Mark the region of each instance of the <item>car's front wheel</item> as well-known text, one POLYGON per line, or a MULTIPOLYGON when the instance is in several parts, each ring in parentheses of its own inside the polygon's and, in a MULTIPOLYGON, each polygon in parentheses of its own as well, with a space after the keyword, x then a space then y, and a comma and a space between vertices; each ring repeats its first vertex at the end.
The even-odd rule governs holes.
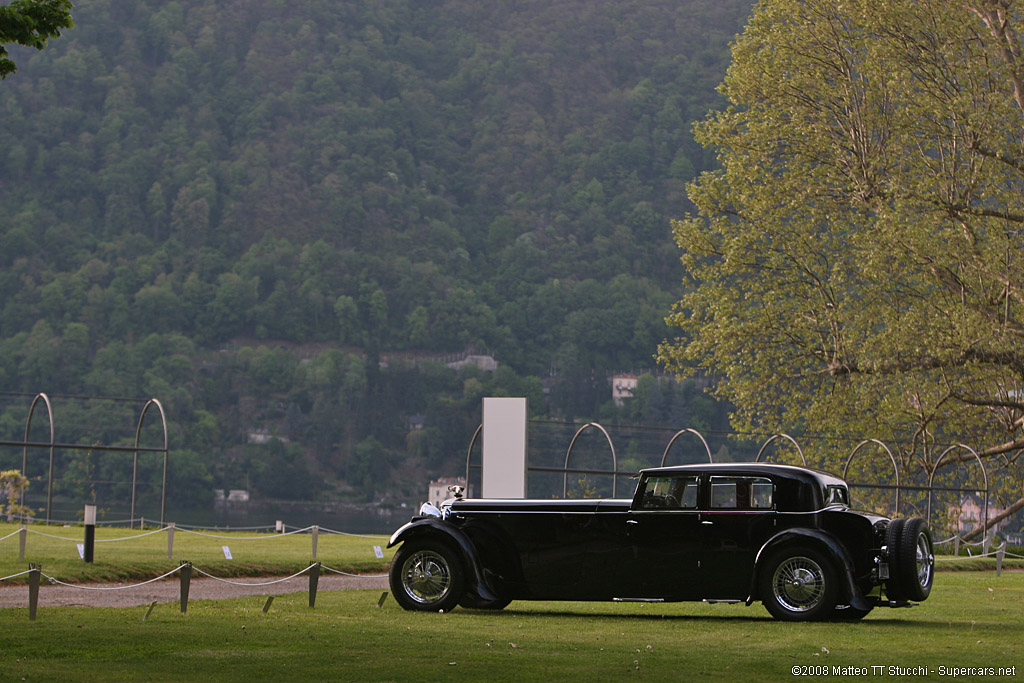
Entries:
POLYGON ((759 573, 760 597, 767 610, 777 619, 789 621, 808 621, 824 619, 832 615, 837 602, 838 587, 836 573, 828 559, 815 549, 807 547, 793 547, 783 549, 771 555, 759 573))
POLYGON ((441 543, 426 541, 408 541, 394 555, 389 574, 389 582, 396 601, 406 610, 447 612, 454 608, 464 596, 466 578, 462 562, 457 553, 449 547, 441 543))

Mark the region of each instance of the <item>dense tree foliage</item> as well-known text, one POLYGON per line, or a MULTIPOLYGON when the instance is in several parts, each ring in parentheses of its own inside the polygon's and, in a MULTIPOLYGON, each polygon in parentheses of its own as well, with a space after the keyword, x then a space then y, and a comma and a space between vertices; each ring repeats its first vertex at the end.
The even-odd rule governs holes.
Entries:
POLYGON ((0 6, 0 79, 4 79, 18 68, 4 45, 13 44, 42 49, 48 43, 49 39, 59 37, 61 29, 71 28, 73 24, 71 16, 72 3, 68 0, 14 0, 10 4, 0 6))
MULTIPOLYGON (((687 336, 663 349, 663 356, 677 368, 700 367, 725 377, 719 391, 738 405, 741 425, 872 436, 896 445, 907 471, 929 473, 949 444, 968 443, 990 459, 989 468, 1011 465, 1024 445, 1024 284, 1022 121, 1024 117, 1023 6, 1018 2, 971 1, 959 3, 775 0, 761 3, 736 47, 723 91, 731 106, 697 126, 700 142, 719 151, 720 169, 704 173, 689 189, 700 215, 675 224, 688 278, 696 285, 683 296, 674 319, 687 336)), ((1011 489, 1019 497, 1019 466, 1014 466, 1011 489)), ((974 460, 967 450, 958 450, 949 461, 974 460)))
POLYGON ((476 424, 482 393, 528 395, 537 414, 593 418, 609 398, 606 376, 613 371, 650 368, 657 343, 668 334, 663 316, 680 294, 678 262, 667 219, 686 211, 685 183, 715 159, 691 138, 690 123, 716 103, 731 40, 749 13, 750 0, 484 3, 467 0, 247 1, 175 0, 93 1, 76 9, 76 29, 42 52, 24 51, 19 76, 0 88, 0 383, 10 391, 157 397, 168 407, 176 448, 195 455, 218 487, 272 487, 263 459, 298 463, 292 489, 298 498, 330 484, 392 476, 417 481, 457 460, 476 424), (499 359, 498 373, 455 372, 437 361, 472 348, 499 359), (249 432, 263 428, 283 441, 267 458, 246 444, 249 432), (412 435, 405 424, 410 415, 425 415, 425 429, 412 435))

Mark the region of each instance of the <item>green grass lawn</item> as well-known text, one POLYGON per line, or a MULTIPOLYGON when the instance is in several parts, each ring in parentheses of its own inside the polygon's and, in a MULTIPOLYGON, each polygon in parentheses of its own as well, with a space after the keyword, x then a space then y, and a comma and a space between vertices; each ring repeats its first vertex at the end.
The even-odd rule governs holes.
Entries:
MULTIPOLYGON (((211 531, 192 533, 175 529, 172 557, 168 560, 168 531, 151 533, 121 528, 97 527, 93 561, 90 565, 80 559, 77 545, 84 541, 84 528, 80 526, 61 527, 30 524, 25 545, 25 559, 21 562, 18 534, 0 542, 0 578, 27 570, 29 562, 41 564, 43 573, 67 582, 104 581, 124 581, 153 578, 177 567, 182 559, 217 576, 289 575, 307 566, 312 558, 312 537, 310 533, 287 534, 211 531), (226 559, 223 548, 226 544, 233 559, 226 559)), ((349 536, 319 532, 316 559, 331 568, 350 573, 384 573, 394 552, 385 548, 388 538, 383 536, 349 536), (380 546, 385 557, 378 559, 373 546, 380 546)), ((0 539, 19 530, 18 524, 0 524, 0 539)), ((27 577, 20 577, 18 582, 27 582, 27 577)))
POLYGON ((862 622, 794 624, 773 621, 761 605, 515 602, 499 613, 458 609, 446 614, 404 612, 390 597, 377 609, 380 591, 320 592, 315 609, 308 608, 306 592, 277 596, 268 614, 261 612, 266 599, 256 597, 217 601, 192 601, 183 616, 176 603, 158 604, 145 622, 146 608, 41 607, 35 621, 28 620, 27 608, 0 609, 0 680, 120 681, 208 680, 253 682, 259 680, 429 681, 442 679, 482 681, 610 681, 619 678, 674 681, 693 680, 763 681, 791 679, 793 667, 827 667, 829 678, 842 677, 844 667, 862 667, 865 678, 892 680, 1012 680, 1016 676, 941 676, 940 667, 1016 667, 1015 675, 1024 677, 1024 572, 939 572, 931 598, 913 609, 877 609, 862 622), (932 672, 922 676, 897 676, 887 667, 920 667, 932 672))

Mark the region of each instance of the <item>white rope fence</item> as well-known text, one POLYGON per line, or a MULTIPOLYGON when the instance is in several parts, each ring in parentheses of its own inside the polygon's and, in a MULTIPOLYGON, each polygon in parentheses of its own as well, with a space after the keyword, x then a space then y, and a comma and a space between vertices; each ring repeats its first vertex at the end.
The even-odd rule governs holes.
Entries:
POLYGON ((292 531, 270 534, 265 534, 257 536, 244 537, 240 536, 232 536, 212 534, 188 529, 178 529, 182 532, 205 537, 218 539, 237 540, 270 540, 289 536, 306 532, 311 530, 315 527, 310 526, 303 529, 296 529, 292 531))
MULTIPOLYGON (((134 540, 162 533, 167 533, 167 557, 172 560, 175 531, 202 537, 234 542, 257 541, 268 541, 306 533, 311 534, 312 558, 317 559, 319 534, 325 534, 357 538, 378 539, 387 539, 386 535, 351 533, 324 528, 316 525, 286 531, 286 526, 280 523, 275 527, 249 527, 267 529, 274 528, 281 529, 272 533, 263 533, 251 536, 229 535, 198 530, 200 527, 184 528, 172 523, 159 528, 134 535, 117 538, 96 539, 93 535, 91 542, 86 533, 85 545, 92 543, 114 543, 134 540)), ((84 552, 82 538, 74 538, 48 533, 23 525, 21 528, 1 538, 0 543, 19 535, 19 561, 25 561, 26 539, 27 533, 55 540, 78 544, 80 553, 84 552)), ((228 553, 228 546, 223 546, 227 557, 231 559, 228 553)))
POLYGON ((192 567, 196 572, 206 577, 222 583, 238 586, 254 586, 258 587, 274 585, 289 581, 308 572, 309 568, 304 569, 290 576, 272 580, 265 582, 251 582, 235 581, 215 576, 197 567, 192 567))
POLYGON ((16 578, 30 573, 32 570, 30 569, 16 574, 1 578, 0 577, 0 582, 16 578))
MULTIPOLYGON (((289 582, 305 574, 309 576, 309 607, 314 608, 321 569, 340 575, 364 578, 382 578, 388 575, 358 575, 323 566, 320 562, 313 562, 307 567, 289 576, 265 581, 239 581, 217 576, 186 561, 182 561, 179 566, 159 576, 135 584, 114 586, 98 586, 67 583, 41 572, 41 565, 31 564, 30 569, 10 576, 0 578, 1 582, 29 575, 29 590, 28 603, 30 620, 35 620, 37 613, 40 578, 44 578, 52 585, 58 585, 66 588, 89 591, 118 591, 136 589, 167 578, 175 574, 179 574, 180 582, 180 608, 183 615, 187 610, 192 572, 221 583, 248 588, 260 588, 289 582)), ((272 594, 266 601, 263 611, 267 613, 274 598, 272 594)), ((157 602, 151 603, 144 619, 148 617, 157 602)), ((379 608, 387 594, 386 591, 376 603, 379 608)))
POLYGON ((362 578, 387 578, 389 574, 377 574, 371 575, 350 573, 324 566, 324 570, 332 573, 349 577, 362 578))
POLYGON ((159 576, 140 583, 122 586, 93 586, 72 584, 61 581, 53 577, 44 574, 40 575, 51 584, 82 590, 101 591, 116 591, 137 588, 166 578, 180 571, 180 567, 159 576))

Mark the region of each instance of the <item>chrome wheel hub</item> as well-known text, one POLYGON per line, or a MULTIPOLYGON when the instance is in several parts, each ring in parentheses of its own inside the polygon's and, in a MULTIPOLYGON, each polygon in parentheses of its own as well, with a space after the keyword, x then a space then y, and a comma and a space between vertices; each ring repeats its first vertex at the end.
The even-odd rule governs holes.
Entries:
POLYGON ((924 534, 918 536, 916 551, 916 557, 917 577, 919 582, 922 587, 926 587, 930 585, 932 578, 932 573, 934 565, 934 556, 930 544, 924 534))
POLYGON ((807 557, 793 557, 785 560, 775 570, 772 583, 774 596, 786 609, 797 612, 804 612, 812 609, 819 604, 823 597, 825 588, 823 571, 817 563, 807 557))
POLYGON ((428 604, 442 600, 451 587, 452 579, 450 569, 445 558, 436 552, 429 550, 424 550, 412 554, 405 562, 402 567, 402 587, 410 598, 421 604, 428 604))

